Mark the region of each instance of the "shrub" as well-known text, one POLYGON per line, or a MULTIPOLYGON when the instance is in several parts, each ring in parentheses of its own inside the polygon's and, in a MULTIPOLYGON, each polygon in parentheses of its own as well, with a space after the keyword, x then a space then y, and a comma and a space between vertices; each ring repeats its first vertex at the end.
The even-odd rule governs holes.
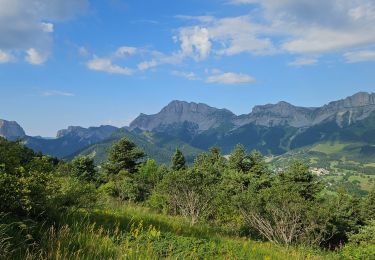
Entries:
POLYGON ((349 238, 349 242, 344 248, 342 253, 345 258, 352 259, 375 259, 375 220, 371 220, 369 224, 365 226, 360 229, 359 233, 350 235, 349 238))

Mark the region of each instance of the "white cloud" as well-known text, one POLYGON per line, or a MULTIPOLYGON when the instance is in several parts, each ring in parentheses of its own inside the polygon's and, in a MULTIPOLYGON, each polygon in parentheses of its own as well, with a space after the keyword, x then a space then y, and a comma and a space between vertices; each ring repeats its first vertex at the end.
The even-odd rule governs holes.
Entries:
POLYGON ((199 80, 199 77, 193 72, 177 71, 172 71, 171 74, 178 77, 182 77, 187 79, 190 80, 199 80))
POLYGON ((0 63, 7 63, 12 61, 13 59, 12 55, 8 53, 1 50, 0 51, 0 63))
POLYGON ((352 63, 368 61, 375 61, 375 51, 369 50, 364 50, 362 51, 348 52, 343 55, 348 63, 352 63))
POLYGON ((193 27, 182 28, 179 33, 179 40, 181 44, 181 54, 184 56, 191 56, 197 60, 201 60, 207 58, 210 53, 212 44, 209 37, 209 33, 208 28, 195 26, 193 27))
POLYGON ((317 58, 313 58, 301 57, 303 58, 298 58, 293 61, 288 63, 289 66, 293 66, 298 67, 309 65, 313 65, 318 63, 318 59, 317 58))
POLYGON ((52 48, 52 44, 53 40, 51 35, 54 30, 54 23, 69 19, 87 10, 88 6, 88 0, 4 0, 0 0, 0 49, 16 56, 26 55, 26 60, 30 60, 32 64, 40 64, 41 59, 35 59, 35 53, 30 54, 30 49, 38 50, 39 55, 47 58, 52 48))
POLYGON ((42 22, 41 24, 42 28, 43 31, 48 33, 52 33, 54 30, 54 25, 51 23, 46 23, 42 22))
POLYGON ((230 72, 226 72, 226 73, 217 74, 209 76, 206 81, 207 83, 226 84, 248 84, 256 82, 254 81, 256 80, 252 77, 248 75, 244 74, 239 74, 230 72))
POLYGON ((214 53, 218 55, 235 55, 243 52, 247 52, 255 54, 269 54, 275 52, 275 48, 270 38, 264 36, 268 29, 261 25, 252 22, 249 16, 241 16, 239 17, 234 17, 218 19, 212 17, 203 20, 198 17, 197 21, 203 23, 198 26, 180 28, 179 35, 175 38, 181 43, 181 51, 184 56, 191 56, 197 60, 201 60, 207 58, 212 51, 213 42, 221 47, 215 49, 214 53))
POLYGON ((89 60, 86 64, 89 69, 97 71, 101 71, 106 72, 112 74, 120 74, 129 76, 130 75, 134 74, 135 71, 133 69, 114 64, 114 61, 118 59, 122 59, 136 54, 139 50, 138 48, 126 46, 122 46, 122 47, 117 48, 117 50, 113 53, 106 57, 101 58, 94 55, 93 59, 89 60))
POLYGON ((43 53, 33 48, 31 48, 26 51, 27 56, 26 54, 25 60, 29 63, 35 65, 40 65, 44 63, 47 59, 49 54, 43 53))
POLYGON ((142 70, 147 70, 154 67, 158 66, 160 63, 161 65, 160 61, 154 60, 149 60, 151 61, 146 61, 139 63, 137 67, 138 67, 139 70, 144 71, 142 70))
POLYGON ((106 73, 114 74, 131 75, 135 72, 131 69, 126 67, 122 67, 118 65, 113 64, 111 59, 107 58, 100 58, 94 57, 93 59, 88 61, 87 63, 87 67, 92 70, 99 71, 108 72, 106 73))
POLYGON ((337 0, 333 1, 321 0, 262 0, 244 1, 238 0, 234 2, 251 3, 256 3, 262 7, 262 17, 267 21, 268 27, 272 30, 274 35, 284 35, 284 42, 280 47, 283 51, 302 54, 336 52, 358 47, 375 44, 375 2, 372 0, 337 0))
MULTIPOLYGON (((258 6, 251 11, 252 15, 222 18, 217 18, 210 16, 179 16, 178 18, 190 21, 196 25, 180 28, 177 38, 181 45, 181 52, 193 57, 202 59, 207 58, 210 53, 217 55, 236 55, 246 52, 255 55, 265 55, 283 53, 299 54, 303 56, 322 55, 327 53, 348 52, 354 49, 370 47, 375 45, 375 0, 338 0, 332 1, 320 0, 229 0, 225 3, 235 5, 252 4, 258 6), (195 44, 197 38, 200 44, 195 44)), ((314 63, 310 58, 309 64, 314 63)))
POLYGON ((125 46, 121 46, 123 47, 118 48, 116 52, 115 51, 115 56, 120 57, 129 56, 133 55, 138 51, 137 48, 133 47, 125 46))
POLYGON ((42 91, 41 95, 46 97, 55 96, 60 96, 69 97, 76 96, 73 93, 60 91, 56 90, 48 90, 43 92, 42 91))

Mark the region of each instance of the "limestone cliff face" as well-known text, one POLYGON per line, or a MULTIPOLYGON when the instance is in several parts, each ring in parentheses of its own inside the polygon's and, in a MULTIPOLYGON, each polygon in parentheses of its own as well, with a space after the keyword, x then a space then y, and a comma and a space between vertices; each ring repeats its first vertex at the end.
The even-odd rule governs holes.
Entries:
POLYGON ((25 133, 23 129, 17 122, 13 121, 8 121, 0 119, 0 136, 10 140, 14 140, 25 137, 25 133))
POLYGON ((148 115, 142 114, 131 123, 131 129, 138 129, 151 131, 158 129, 164 129, 179 123, 188 122, 196 126, 198 131, 205 131, 219 126, 223 124, 232 124, 234 128, 240 127, 251 123, 262 126, 270 127, 287 125, 298 128, 304 128, 313 126, 321 123, 327 120, 335 119, 339 125, 344 124, 349 124, 365 118, 375 111, 375 94, 361 92, 341 100, 335 101, 321 107, 312 108, 306 107, 298 107, 282 101, 276 104, 270 104, 254 107, 251 113, 243 115, 237 116, 225 109, 217 109, 204 104, 190 103, 179 101, 174 101, 161 110, 158 114, 152 115, 148 115))
POLYGON ((316 124, 328 119, 335 119, 340 126, 342 123, 351 124, 359 120, 365 119, 367 117, 373 112, 375 111, 375 93, 371 93, 360 92, 359 93, 341 100, 331 102, 324 106, 317 109, 314 114, 314 119, 313 123, 316 124))
POLYGON ((165 107, 158 113, 154 115, 148 115, 142 114, 138 117, 130 124, 130 128, 134 129, 138 128, 142 130, 152 131, 151 130, 163 128, 168 125, 172 125, 181 124, 185 122, 188 122, 196 125, 197 131, 203 131, 220 126, 221 124, 232 121, 235 117, 233 113, 225 109, 217 109, 201 103, 190 103, 182 101, 173 101, 165 107))
POLYGON ((276 104, 269 104, 261 106, 255 106, 250 114, 237 117, 235 121, 235 125, 240 126, 252 123, 263 126, 272 127, 272 126, 289 125, 295 127, 303 127, 311 124, 312 118, 313 113, 315 108, 311 108, 297 107, 283 101, 276 104))
POLYGON ((113 126, 106 125, 106 126, 93 127, 85 128, 77 126, 70 126, 66 129, 61 130, 57 132, 57 134, 56 138, 60 138, 77 137, 83 139, 91 139, 93 143, 94 142, 95 142, 107 139, 116 131, 118 130, 118 128, 113 126))

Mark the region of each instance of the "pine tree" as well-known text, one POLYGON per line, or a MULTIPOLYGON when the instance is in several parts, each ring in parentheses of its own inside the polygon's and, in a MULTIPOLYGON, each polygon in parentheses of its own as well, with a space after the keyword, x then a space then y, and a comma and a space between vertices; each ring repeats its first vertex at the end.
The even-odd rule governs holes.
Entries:
POLYGON ((186 161, 184 156, 182 152, 178 149, 176 149, 176 151, 173 157, 172 158, 172 169, 176 171, 181 170, 186 168, 186 161))
POLYGON ((108 163, 106 164, 106 168, 109 174, 118 174, 122 170, 126 170, 131 173, 133 173, 136 171, 137 167, 140 163, 141 159, 145 157, 145 153, 132 142, 126 138, 122 138, 118 143, 114 144, 109 153, 108 159, 108 163))

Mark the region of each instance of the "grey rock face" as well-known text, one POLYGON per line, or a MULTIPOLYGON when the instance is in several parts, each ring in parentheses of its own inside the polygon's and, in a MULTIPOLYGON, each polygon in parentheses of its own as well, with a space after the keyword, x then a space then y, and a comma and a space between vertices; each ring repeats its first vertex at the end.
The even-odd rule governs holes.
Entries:
POLYGON ((0 136, 10 140, 14 140, 25 137, 26 134, 25 133, 23 129, 18 123, 14 121, 10 121, 2 120, 0 118, 0 136))
POLYGON ((314 108, 297 107, 283 101, 276 104, 269 104, 261 106, 255 106, 250 114, 246 115, 239 116, 235 121, 235 125, 240 126, 245 125, 251 123, 258 125, 270 127, 274 126, 285 125, 289 125, 295 127, 302 127, 309 124, 311 121, 314 108))
POLYGON ((317 124, 325 120, 335 118, 339 125, 347 118, 349 124, 365 118, 371 114, 375 109, 375 93, 371 93, 360 92, 359 93, 341 100, 331 102, 323 107, 316 109, 314 115, 314 119, 313 124, 317 124))
POLYGON ((130 124, 130 129, 138 129, 150 131, 168 125, 172 125, 178 123, 190 122, 198 126, 198 131, 203 131, 220 126, 221 124, 232 121, 235 117, 233 113, 225 109, 217 109, 201 103, 190 103, 182 101, 173 101, 165 107, 158 113, 154 115, 148 115, 142 114, 130 124))
POLYGON ((118 130, 118 128, 117 127, 106 125, 108 126, 93 127, 85 128, 77 126, 70 126, 66 129, 61 130, 57 132, 57 138, 63 138, 72 137, 70 136, 78 137, 82 139, 92 139, 93 141, 104 140, 109 138, 114 132, 118 130))
POLYGON ((335 101, 321 107, 313 108, 295 106, 283 101, 276 104, 269 104, 261 106, 255 106, 251 113, 243 115, 237 116, 228 110, 224 109, 217 109, 204 104, 190 103, 179 101, 174 101, 164 108, 158 114, 152 115, 148 115, 142 114, 130 124, 130 129, 136 129, 147 130, 164 129, 177 123, 189 122, 198 125, 198 131, 203 131, 220 126, 221 124, 228 123, 233 124, 235 128, 243 126, 250 123, 257 125, 269 127, 287 125, 299 128, 309 127, 323 122, 326 120, 335 119, 339 125, 344 123, 349 124, 365 118, 375 110, 375 94, 361 92, 354 95, 338 101, 335 101))

